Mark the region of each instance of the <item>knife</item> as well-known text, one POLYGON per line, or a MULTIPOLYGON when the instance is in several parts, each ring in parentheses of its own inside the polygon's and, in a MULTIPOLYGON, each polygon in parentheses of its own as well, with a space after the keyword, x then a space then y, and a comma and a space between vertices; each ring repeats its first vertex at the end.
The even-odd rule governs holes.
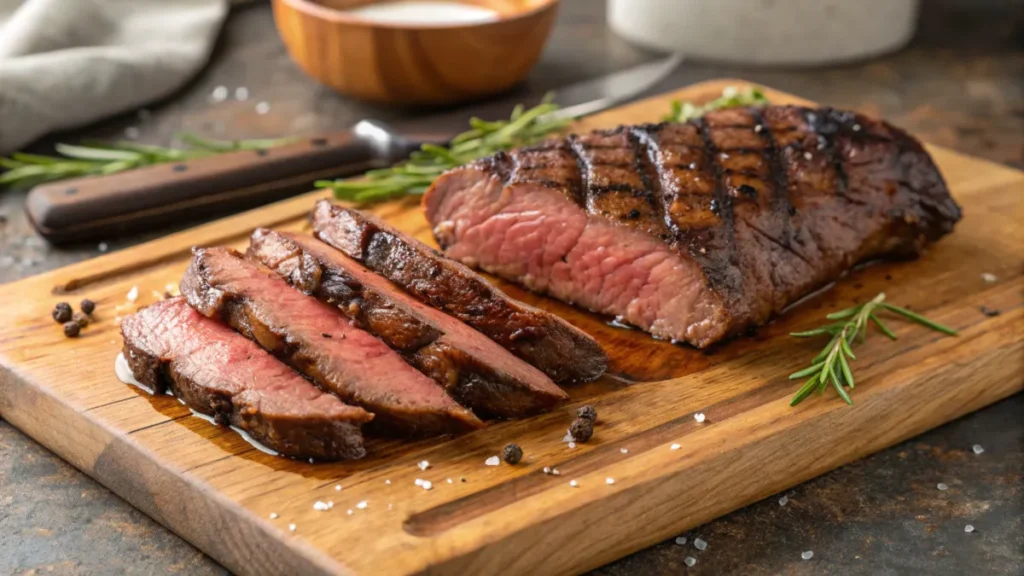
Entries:
MULTIPOLYGON (((105 176, 86 177, 39 185, 30 191, 25 202, 28 219, 39 234, 54 244, 113 238, 118 235, 229 210, 244 209, 311 190, 314 180, 339 178, 399 163, 425 143, 442 144, 468 128, 469 117, 493 118, 506 116, 513 106, 506 99, 403 123, 398 130, 376 120, 361 120, 348 131, 302 138, 294 143, 268 149, 240 151, 174 163, 159 164, 105 176)), ((579 118, 639 97, 669 75, 681 63, 681 57, 673 56, 559 89, 554 99, 562 107, 542 119, 547 120, 579 118)))

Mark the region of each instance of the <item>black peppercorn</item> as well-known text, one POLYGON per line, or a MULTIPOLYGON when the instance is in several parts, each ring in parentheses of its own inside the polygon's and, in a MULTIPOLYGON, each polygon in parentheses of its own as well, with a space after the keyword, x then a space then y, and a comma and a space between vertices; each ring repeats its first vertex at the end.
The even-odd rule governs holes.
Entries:
POLYGON ((523 454, 522 450, 516 443, 510 443, 505 446, 503 450, 503 459, 509 464, 516 464, 521 461, 523 454))
POLYGON ((592 422, 596 422, 597 416, 596 411, 592 405, 587 405, 578 409, 577 413, 577 417, 588 420, 592 422))
POLYGON ((95 309, 95 304, 92 300, 88 299, 81 300, 80 307, 82 312, 87 315, 91 315, 95 309))
POLYGON ((72 322, 78 324, 80 328, 85 328, 89 323, 89 318, 86 314, 79 312, 73 314, 72 318, 72 322))
POLYGON ((76 322, 70 321, 63 324, 63 330, 66 337, 73 338, 78 336, 80 332, 80 325, 76 322))
POLYGON ((578 418, 573 421, 569 429, 569 433, 576 442, 586 442, 593 436, 593 421, 585 418, 578 418))
POLYGON ((67 302, 59 302, 54 308, 52 312, 52 316, 55 321, 59 323, 64 323, 70 321, 72 317, 72 308, 67 302))

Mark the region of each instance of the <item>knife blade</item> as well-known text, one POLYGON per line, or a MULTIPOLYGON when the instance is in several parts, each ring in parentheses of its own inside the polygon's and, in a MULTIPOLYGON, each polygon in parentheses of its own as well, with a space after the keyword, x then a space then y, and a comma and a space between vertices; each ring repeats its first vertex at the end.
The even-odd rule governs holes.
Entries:
MULTIPOLYGON (((396 128, 375 120, 362 120, 345 132, 308 137, 273 149, 232 152, 178 163, 160 164, 105 176, 87 177, 39 185, 30 191, 25 202, 28 219, 39 234, 54 244, 106 239, 131 232, 216 213, 247 208, 311 190, 314 180, 338 178, 398 163, 424 143, 444 143, 467 128, 470 117, 490 119, 506 117, 516 103, 535 104, 520 97, 514 104, 507 99, 458 109, 402 123, 396 128)), ((562 107, 546 119, 569 119, 592 114, 641 96, 670 74, 681 62, 679 55, 670 57, 558 89, 554 98, 562 107)))

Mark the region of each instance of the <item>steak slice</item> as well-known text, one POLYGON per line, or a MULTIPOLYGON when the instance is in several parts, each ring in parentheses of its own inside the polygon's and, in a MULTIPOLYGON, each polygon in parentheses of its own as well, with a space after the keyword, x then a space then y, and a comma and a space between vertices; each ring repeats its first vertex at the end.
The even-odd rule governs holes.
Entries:
POLYGON ((292 288, 277 275, 262 265, 245 259, 239 252, 225 248, 195 249, 192 261, 181 282, 181 292, 198 312, 209 317, 219 318, 313 380, 323 388, 338 395, 344 401, 364 407, 375 415, 372 429, 410 434, 432 434, 463 431, 480 427, 482 423, 468 410, 460 406, 435 383, 417 371, 381 341, 354 327, 334 309, 292 288))
POLYGON ((918 141, 889 124, 849 112, 788 106, 722 109, 690 122, 632 126, 558 139, 495 156, 443 174, 426 193, 423 202, 437 240, 450 257, 538 291, 639 327, 656 336, 703 347, 762 323, 798 299, 832 281, 857 262, 876 258, 917 256, 927 244, 950 232, 961 214, 935 165, 918 141))
POLYGON ((233 425, 245 431, 262 444, 287 456, 331 460, 360 458, 365 455, 360 427, 374 416, 361 408, 346 405, 338 398, 322 391, 253 343, 222 324, 198 314, 180 297, 156 303, 121 321, 125 358, 136 379, 161 394, 168 385, 177 397, 195 411, 211 416, 221 425, 233 425))
POLYGON ((569 397, 548 377, 460 321, 414 299, 392 283, 335 249, 313 238, 299 234, 258 229, 252 235, 248 255, 277 272, 296 288, 336 306, 360 327, 375 335, 404 356, 411 364, 443 386, 451 396, 481 415, 504 417, 520 417, 548 410, 569 397))
POLYGON ((435 250, 365 213, 335 205, 323 199, 314 209, 313 224, 316 236, 396 284, 421 301, 458 319, 493 340, 516 356, 538 368, 556 382, 579 382, 597 379, 607 368, 607 357, 597 342, 587 334, 554 315, 513 299, 465 266, 445 257, 435 250))

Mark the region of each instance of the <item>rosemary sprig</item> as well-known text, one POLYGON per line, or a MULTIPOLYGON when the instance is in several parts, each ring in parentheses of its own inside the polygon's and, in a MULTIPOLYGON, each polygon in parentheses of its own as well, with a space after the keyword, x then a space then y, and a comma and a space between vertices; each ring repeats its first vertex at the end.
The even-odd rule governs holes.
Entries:
POLYGON ((671 112, 663 118, 664 121, 683 122, 699 117, 709 111, 724 108, 747 106, 764 106, 770 103, 761 88, 751 87, 741 90, 732 86, 724 88, 722 95, 702 106, 694 105, 693 103, 676 100, 671 103, 671 112))
POLYGON ((810 377, 791 400, 790 405, 796 406, 816 390, 820 395, 830 384, 847 404, 852 404, 852 400, 845 387, 852 389, 856 386, 851 364, 856 358, 852 349, 856 341, 864 342, 869 323, 874 323, 883 334, 893 340, 897 339, 896 335, 878 316, 879 312, 890 311, 912 321, 951 336, 957 336, 957 331, 906 309, 885 302, 885 294, 881 293, 868 302, 827 315, 827 319, 836 321, 808 331, 791 333, 791 336, 805 338, 828 334, 831 338, 828 344, 811 362, 809 366, 790 375, 790 380, 810 377))
POLYGON ((0 175, 0 188, 7 187, 27 188, 46 182, 86 176, 111 174, 150 165, 188 160, 231 151, 265 149, 292 142, 294 138, 239 140, 220 140, 204 138, 192 133, 181 133, 176 137, 189 148, 182 149, 149 145, 126 141, 118 141, 111 143, 88 141, 75 145, 61 143, 54 146, 59 156, 49 156, 14 152, 9 158, 0 157, 0 167, 7 170, 0 175))
POLYGON ((380 201, 408 194, 423 194, 432 182, 445 171, 504 150, 536 143, 550 135, 565 128, 572 120, 566 119, 548 120, 544 117, 560 108, 547 97, 541 104, 527 110, 521 105, 516 106, 508 121, 486 121, 475 117, 470 120, 470 129, 453 138, 448 146, 425 144, 419 150, 412 153, 409 160, 388 168, 368 171, 360 180, 329 180, 315 182, 317 187, 331 189, 336 198, 364 203, 380 201))

